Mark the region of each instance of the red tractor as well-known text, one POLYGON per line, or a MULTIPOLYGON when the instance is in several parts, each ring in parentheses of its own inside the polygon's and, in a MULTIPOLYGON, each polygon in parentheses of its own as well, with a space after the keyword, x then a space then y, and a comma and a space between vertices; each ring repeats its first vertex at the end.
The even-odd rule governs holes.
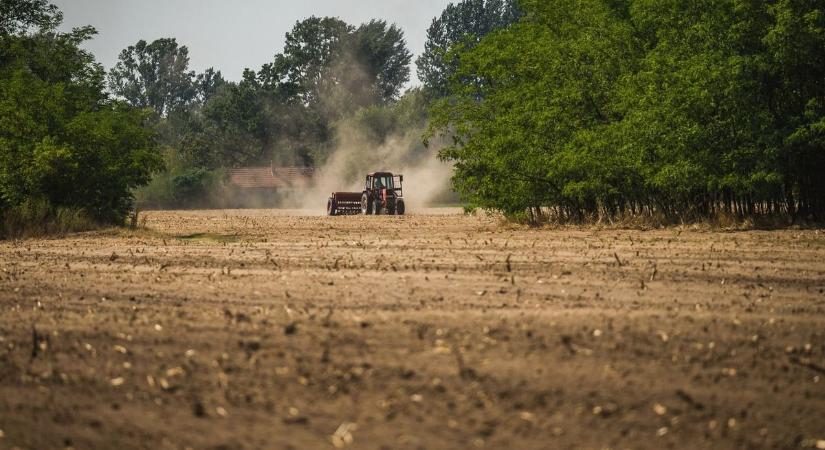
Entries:
POLYGON ((402 187, 403 175, 395 175, 389 172, 375 172, 367 175, 364 190, 360 192, 333 192, 328 200, 327 213, 332 216, 339 215, 366 214, 378 215, 382 214, 395 215, 405 215, 405 207, 402 187))

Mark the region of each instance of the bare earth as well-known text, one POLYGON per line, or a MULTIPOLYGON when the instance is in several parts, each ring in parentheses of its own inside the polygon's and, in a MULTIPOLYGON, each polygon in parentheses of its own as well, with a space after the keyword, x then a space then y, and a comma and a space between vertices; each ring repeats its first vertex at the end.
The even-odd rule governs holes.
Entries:
POLYGON ((0 242, 0 448, 301 449, 347 447, 356 449, 573 448, 825 448, 825 231, 797 231, 717 233, 685 230, 631 231, 576 229, 531 229, 443 210, 404 217, 327 217, 263 211, 147 212, 147 231, 105 231, 52 239, 0 242))

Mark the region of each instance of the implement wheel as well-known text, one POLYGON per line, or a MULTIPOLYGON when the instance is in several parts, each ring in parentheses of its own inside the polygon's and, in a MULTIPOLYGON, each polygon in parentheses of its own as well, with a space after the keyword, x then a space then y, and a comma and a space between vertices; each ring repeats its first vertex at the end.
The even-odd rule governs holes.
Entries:
POLYGON ((337 202, 334 198, 329 198, 328 200, 327 209, 327 213, 329 216, 333 216, 337 215, 337 202))
POLYGON ((373 206, 371 201, 370 201, 369 197, 365 192, 362 196, 361 201, 361 210, 362 214, 367 215, 368 215, 372 214, 372 210, 373 206))

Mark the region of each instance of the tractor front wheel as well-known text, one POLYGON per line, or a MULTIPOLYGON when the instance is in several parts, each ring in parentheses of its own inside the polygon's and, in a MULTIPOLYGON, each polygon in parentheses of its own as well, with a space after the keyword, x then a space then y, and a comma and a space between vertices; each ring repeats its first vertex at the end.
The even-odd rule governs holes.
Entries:
POLYGON ((395 212, 398 215, 404 215, 405 213, 405 205, 403 200, 399 199, 396 201, 395 212))
POLYGON ((365 192, 362 196, 361 201, 361 210, 362 214, 367 215, 368 215, 372 214, 372 210, 373 206, 371 201, 370 201, 369 197, 365 192))
POLYGON ((373 200, 373 213, 374 215, 378 215, 382 214, 382 203, 380 199, 377 199, 373 200))

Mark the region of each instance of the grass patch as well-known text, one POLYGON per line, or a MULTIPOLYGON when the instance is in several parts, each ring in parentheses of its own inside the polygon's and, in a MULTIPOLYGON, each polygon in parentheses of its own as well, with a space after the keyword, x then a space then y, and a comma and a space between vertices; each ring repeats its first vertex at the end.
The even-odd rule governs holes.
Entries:
POLYGON ((5 211, 0 212, 0 239, 16 239, 52 235, 60 235, 68 233, 93 230, 100 228, 101 224, 90 218, 86 211, 80 208, 52 207, 47 201, 25 201, 19 206, 10 208, 5 211))
POLYGON ((153 229, 142 227, 138 227, 134 228, 122 226, 113 226, 96 230, 89 234, 97 236, 123 238, 127 239, 134 238, 157 239, 174 239, 177 237, 153 229))
POLYGON ((234 243, 239 241, 240 237, 237 235, 228 235, 212 233, 196 233, 188 235, 177 236, 178 239, 190 241, 210 242, 215 243, 234 243))

